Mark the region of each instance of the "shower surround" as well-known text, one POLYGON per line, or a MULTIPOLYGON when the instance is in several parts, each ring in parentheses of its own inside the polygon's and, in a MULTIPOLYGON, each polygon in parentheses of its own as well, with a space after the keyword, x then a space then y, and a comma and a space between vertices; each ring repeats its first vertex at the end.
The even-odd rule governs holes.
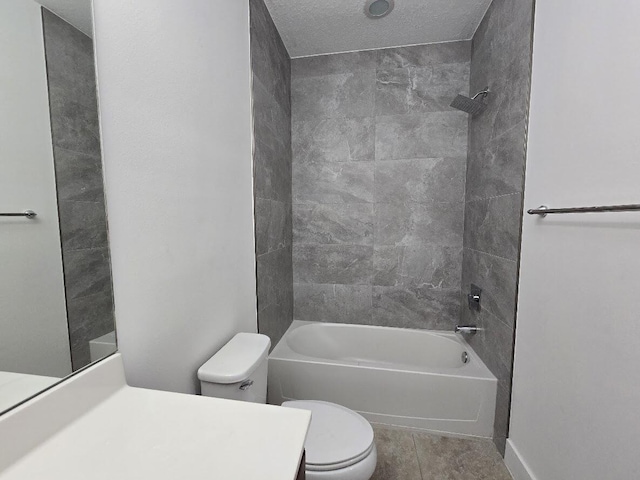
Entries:
POLYGON ((92 39, 48 10, 42 9, 54 157, 66 299, 72 365, 74 371, 91 363, 89 341, 114 330, 114 312, 111 273, 100 146, 99 122, 92 39))
POLYGON ((469 94, 471 42, 455 42, 292 59, 293 234, 294 318, 301 320, 335 322, 429 329, 452 329, 459 320, 463 242, 468 116, 448 106, 457 93, 469 94))
MULTIPOLYGON (((288 275, 289 257, 271 251, 258 257, 259 328, 276 343, 292 321, 291 310, 260 301, 262 297, 287 299, 293 281, 293 317, 298 320, 363 324, 450 331, 458 323, 479 325, 484 331, 467 340, 499 381, 493 439, 503 453, 508 432, 523 191, 530 72, 533 0, 494 0, 471 41, 414 46, 292 59, 291 64, 291 135, 275 120, 270 131, 278 138, 263 136, 263 142, 291 141, 293 170, 269 168, 262 172, 266 158, 286 158, 286 148, 271 157, 256 155, 256 191, 270 191, 282 196, 287 184, 292 186, 292 219, 257 203, 258 245, 284 238, 284 253, 292 226, 293 275, 288 275), (473 118, 448 106, 458 93, 472 95, 490 86, 486 111, 473 118), (467 308, 466 296, 472 283, 483 288, 482 310, 474 313, 467 308)), ((272 62, 286 54, 278 41, 262 42, 273 53, 258 53, 272 62)), ((255 107, 268 113, 271 103, 262 102, 255 107)), ((289 86, 289 77, 281 76, 281 86, 289 86)), ((274 26, 267 29, 271 37, 278 36, 274 26)))
POLYGON ((291 131, 290 58, 263 0, 250 0, 250 18, 253 109, 255 224, 257 276, 258 328, 260 332, 269 336, 274 347, 293 320, 292 237, 291 188, 291 131))
POLYGON ((469 121, 469 149, 466 188, 463 275, 463 294, 472 282, 483 288, 482 310, 478 313, 462 308, 461 323, 476 324, 485 330, 468 341, 498 379, 498 391, 494 430, 494 440, 500 451, 504 453, 509 421, 518 270, 523 197, 531 65, 531 45, 533 10, 533 0, 494 0, 473 39, 471 71, 471 90, 477 90, 489 86, 492 91, 486 111, 469 121))

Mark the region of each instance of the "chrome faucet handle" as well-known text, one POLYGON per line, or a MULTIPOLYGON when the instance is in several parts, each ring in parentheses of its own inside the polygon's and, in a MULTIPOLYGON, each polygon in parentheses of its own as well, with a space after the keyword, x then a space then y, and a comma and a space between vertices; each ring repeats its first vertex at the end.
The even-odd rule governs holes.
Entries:
POLYGON ((481 301, 482 289, 476 285, 471 284, 470 288, 470 292, 467 296, 468 304, 468 308, 473 311, 481 311, 481 301))
POLYGON ((474 325, 464 326, 457 325, 455 328, 455 333, 473 335, 482 330, 482 329, 474 325))

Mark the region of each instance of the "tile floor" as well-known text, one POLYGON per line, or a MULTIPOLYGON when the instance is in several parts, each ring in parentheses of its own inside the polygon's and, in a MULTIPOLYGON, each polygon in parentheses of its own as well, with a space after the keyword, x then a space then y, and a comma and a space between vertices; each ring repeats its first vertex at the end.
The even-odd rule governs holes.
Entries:
POLYGON ((446 437, 374 426, 375 438, 378 455, 378 464, 372 480, 513 480, 505 466, 502 458, 492 442, 488 440, 474 440, 446 437))

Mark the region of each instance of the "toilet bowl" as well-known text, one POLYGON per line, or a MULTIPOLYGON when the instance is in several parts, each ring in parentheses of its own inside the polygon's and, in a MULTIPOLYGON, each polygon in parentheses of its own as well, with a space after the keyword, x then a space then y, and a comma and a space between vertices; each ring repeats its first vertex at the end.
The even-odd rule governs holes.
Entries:
POLYGON ((366 419, 357 413, 345 407, 332 403, 320 401, 290 401, 282 403, 283 407, 309 410, 312 414, 312 420, 305 444, 306 454, 306 479, 311 480, 369 480, 373 474, 377 461, 377 453, 374 441, 373 429, 366 419))
MULTIPOLYGON (((308 480, 370 480, 376 467, 377 455, 372 427, 364 417, 346 407, 332 403, 312 400, 283 402, 282 407, 310 410, 312 416, 311 423, 305 444, 306 458, 305 474, 308 480)), ((268 353, 271 341, 266 335, 248 333, 238 333, 197 371, 201 385, 202 395, 262 403, 266 403, 268 353)))

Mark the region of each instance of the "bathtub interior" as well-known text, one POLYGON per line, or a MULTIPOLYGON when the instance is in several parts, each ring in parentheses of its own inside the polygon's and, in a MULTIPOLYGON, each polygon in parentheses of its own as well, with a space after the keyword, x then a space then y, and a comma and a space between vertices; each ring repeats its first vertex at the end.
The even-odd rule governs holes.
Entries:
POLYGON ((426 366, 433 368, 459 368, 464 366, 463 355, 466 350, 462 344, 454 339, 431 332, 392 328, 337 324, 322 324, 307 322, 299 322, 285 337, 286 344, 291 351, 303 356, 319 358, 350 363, 375 365, 382 364, 418 369, 422 369, 426 366), (363 333, 366 328, 366 341, 363 341, 363 333), (427 341, 430 348, 424 348, 427 341))

